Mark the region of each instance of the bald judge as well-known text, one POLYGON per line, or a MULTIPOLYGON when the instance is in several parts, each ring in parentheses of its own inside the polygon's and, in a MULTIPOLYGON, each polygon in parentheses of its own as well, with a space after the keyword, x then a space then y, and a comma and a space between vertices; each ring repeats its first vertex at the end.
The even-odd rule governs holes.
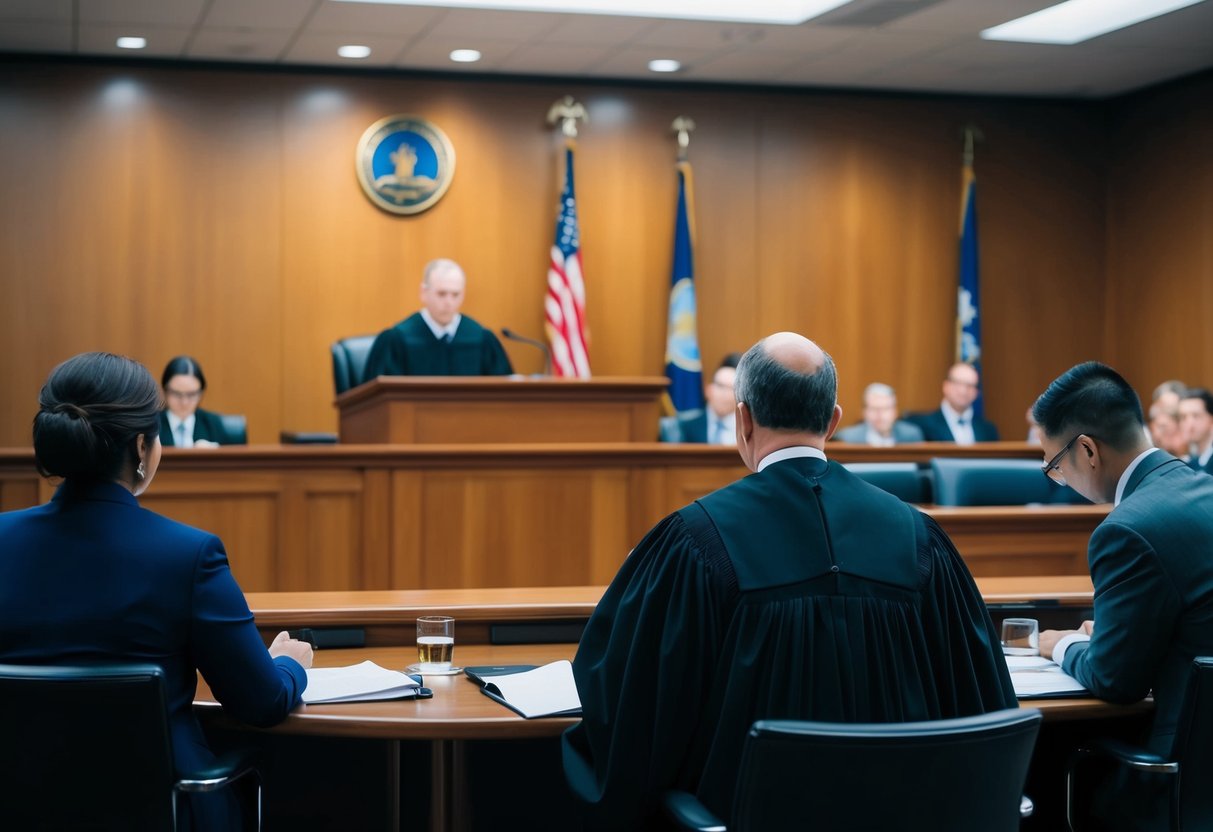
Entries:
POLYGON ((671 787, 695 793, 711 811, 730 824, 737 763, 748 728, 757 719, 804 719, 843 722, 928 720, 978 714, 1017 705, 994 627, 969 573, 953 545, 935 521, 827 460, 823 448, 840 420, 835 363, 818 345, 795 333, 775 333, 744 354, 735 376, 737 449, 752 474, 670 515, 649 532, 628 557, 588 622, 573 665, 584 718, 563 737, 564 769, 588 829, 657 829, 660 795, 671 787))
POLYGON ((383 375, 446 376, 507 375, 512 374, 511 364, 496 336, 471 318, 460 314, 465 292, 466 280, 462 268, 454 260, 439 259, 429 262, 424 270, 420 290, 422 309, 377 336, 370 351, 363 381, 383 375))

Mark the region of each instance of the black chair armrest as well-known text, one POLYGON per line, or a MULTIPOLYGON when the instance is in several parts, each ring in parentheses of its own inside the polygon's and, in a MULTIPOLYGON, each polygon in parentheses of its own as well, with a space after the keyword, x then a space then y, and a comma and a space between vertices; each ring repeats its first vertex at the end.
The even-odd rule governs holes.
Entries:
POLYGON ((1178 763, 1120 740, 1108 738, 1104 738, 1092 743, 1087 751, 1105 756, 1120 764, 1142 771, 1155 773, 1172 774, 1178 773, 1179 769, 1178 763))
POLYGON ((257 752, 250 750, 228 752, 220 755, 212 766, 183 775, 173 787, 179 791, 190 793, 209 792, 225 787, 248 774, 253 774, 260 778, 258 767, 260 756, 257 752))
POLYGON ((695 796, 686 792, 674 790, 666 792, 663 801, 666 813, 680 828, 689 832, 727 832, 727 826, 706 808, 695 796))

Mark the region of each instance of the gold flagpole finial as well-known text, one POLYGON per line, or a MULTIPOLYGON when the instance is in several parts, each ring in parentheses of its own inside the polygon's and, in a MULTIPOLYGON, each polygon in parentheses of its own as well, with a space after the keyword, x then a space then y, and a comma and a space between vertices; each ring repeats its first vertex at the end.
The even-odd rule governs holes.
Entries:
POLYGON ((588 114, 584 106, 578 102, 571 96, 566 96, 553 104, 550 108, 547 115, 547 123, 554 126, 559 121, 563 135, 570 139, 575 139, 578 134, 577 121, 588 123, 588 114))
POLYGON ((688 154, 690 138, 690 133, 694 131, 695 127, 695 123, 691 118, 683 116, 678 116, 673 122, 671 126, 671 132, 677 133, 678 151, 678 161, 686 161, 688 154))
POLYGON ((974 148, 975 142, 984 141, 984 135, 980 129, 972 123, 968 123, 962 129, 962 133, 964 142, 963 159, 965 166, 972 166, 974 161, 974 148))

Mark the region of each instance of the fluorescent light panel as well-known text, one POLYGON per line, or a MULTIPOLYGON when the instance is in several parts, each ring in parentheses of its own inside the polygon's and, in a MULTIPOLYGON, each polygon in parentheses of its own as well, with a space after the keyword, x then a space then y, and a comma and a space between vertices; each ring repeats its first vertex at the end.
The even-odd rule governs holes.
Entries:
POLYGON ((980 32, 982 39, 1022 42, 1069 45, 1085 41, 1197 3, 1203 0, 1070 0, 980 32))
POLYGON ((452 8, 586 14, 796 25, 846 4, 852 0, 751 0, 741 4, 733 0, 337 0, 337 2, 348 2, 452 8))

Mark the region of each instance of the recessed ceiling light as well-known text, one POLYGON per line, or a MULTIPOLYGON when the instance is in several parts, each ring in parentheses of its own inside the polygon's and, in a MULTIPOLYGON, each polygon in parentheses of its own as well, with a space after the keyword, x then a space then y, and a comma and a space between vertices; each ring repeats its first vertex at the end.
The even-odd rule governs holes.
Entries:
POLYGON ((455 62, 468 63, 480 61, 482 55, 480 51, 473 49, 455 49, 449 55, 450 60, 455 62))
POLYGON ((1082 42, 1194 4, 1201 0, 1070 0, 982 31, 982 39, 993 40, 1069 45, 1082 42))
POLYGON ((368 57, 371 53, 371 48, 364 45, 342 45, 337 51, 340 57, 352 59, 360 59, 368 57))
POLYGON ((117 47, 125 49, 141 49, 146 47, 147 43, 146 38, 135 36, 124 36, 117 38, 116 43, 117 47))
POLYGON ((649 61, 648 67, 652 72, 667 73, 671 73, 679 71, 682 65, 679 61, 671 59, 655 59, 649 61))
POLYGON ((852 0, 748 0, 744 4, 732 0, 340 0, 344 2, 357 2, 390 5, 414 5, 449 8, 467 8, 558 13, 572 13, 676 19, 707 20, 796 25, 846 4, 852 0))

